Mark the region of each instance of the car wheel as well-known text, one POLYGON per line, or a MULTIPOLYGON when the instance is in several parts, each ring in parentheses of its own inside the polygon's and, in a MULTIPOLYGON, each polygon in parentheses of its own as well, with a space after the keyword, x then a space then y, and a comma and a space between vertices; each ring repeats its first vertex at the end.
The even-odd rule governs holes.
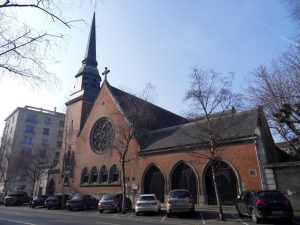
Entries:
POLYGON ((191 210, 190 213, 189 213, 191 217, 195 217, 195 210, 191 210))
POLYGON ((131 210, 132 208, 132 204, 131 202, 128 206, 128 210, 131 210))
POLYGON ((258 224, 260 222, 259 217, 258 219, 255 213, 255 212, 254 208, 251 212, 251 215, 253 222, 258 224))
POLYGON ((139 212, 134 213, 137 215, 135 216, 139 216, 139 212))
POLYGON ((100 213, 103 213, 103 210, 99 210, 100 213))
POLYGON ((118 213, 121 212, 121 207, 118 205, 115 211, 118 213))
POLYGON ((293 224, 293 217, 291 217, 287 219, 286 222, 289 224, 293 224))
POLYGON ((171 212, 167 212, 167 217, 170 218, 171 216, 171 212))
POLYGON ((236 210, 239 217, 243 217, 244 216, 237 207, 236 210))
POLYGON ((88 206, 87 208, 87 205, 84 205, 83 208, 84 211, 87 210, 88 206))

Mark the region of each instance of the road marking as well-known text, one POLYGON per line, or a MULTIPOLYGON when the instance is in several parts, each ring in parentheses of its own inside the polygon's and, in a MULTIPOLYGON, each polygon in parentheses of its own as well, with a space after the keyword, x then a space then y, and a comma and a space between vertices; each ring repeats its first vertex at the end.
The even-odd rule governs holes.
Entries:
POLYGON ((17 223, 28 225, 36 225, 36 224, 24 222, 24 221, 13 220, 4 218, 0 218, 0 220, 3 220, 17 223))
POLYGON ((129 215, 128 218, 129 219, 134 215, 129 215))
POLYGON ((166 218, 166 216, 164 216, 161 220, 162 223, 166 218))
POLYGON ((249 224, 243 221, 238 217, 233 214, 230 214, 240 222, 246 225, 250 225, 249 224))
POLYGON ((96 224, 100 224, 109 225, 119 225, 121 224, 113 223, 100 222, 96 222, 96 224))
POLYGON ((202 223, 205 224, 206 224, 204 219, 203 214, 201 211, 200 214, 202 219, 202 223))

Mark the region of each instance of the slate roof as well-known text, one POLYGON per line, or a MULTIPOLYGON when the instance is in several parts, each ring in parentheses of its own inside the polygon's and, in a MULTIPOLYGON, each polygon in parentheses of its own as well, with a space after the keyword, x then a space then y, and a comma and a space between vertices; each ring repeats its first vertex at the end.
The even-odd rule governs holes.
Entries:
MULTIPOLYGON (((202 146, 206 146, 208 140, 207 125, 206 120, 202 119, 197 121, 175 126, 157 130, 149 132, 147 137, 146 144, 142 147, 140 151, 141 153, 161 151, 168 150, 176 149, 185 147, 202 146)), ((214 117, 213 120, 214 131, 217 131, 215 136, 220 144, 226 142, 236 141, 247 138, 256 137, 256 129, 258 125, 259 109, 252 109, 252 110, 241 112, 233 112, 225 115, 221 117, 214 117)))
POLYGON ((119 104, 128 120, 132 122, 132 118, 136 118, 135 111, 131 107, 142 107, 146 110, 145 115, 143 119, 146 125, 148 130, 155 130, 173 126, 189 122, 186 118, 180 116, 164 109, 146 101, 126 92, 112 86, 107 82, 107 86, 119 104), (145 121, 150 120, 152 121, 145 121))

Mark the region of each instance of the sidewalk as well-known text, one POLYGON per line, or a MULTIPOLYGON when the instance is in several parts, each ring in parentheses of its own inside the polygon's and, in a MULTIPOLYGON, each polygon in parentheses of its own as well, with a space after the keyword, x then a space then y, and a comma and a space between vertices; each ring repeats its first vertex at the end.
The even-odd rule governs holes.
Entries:
MULTIPOLYGON (((212 211, 216 212, 218 211, 218 207, 215 205, 195 205, 196 211, 212 211)), ((222 206, 223 212, 226 213, 236 213, 236 209, 235 206, 222 206)), ((294 210, 294 221, 298 224, 300 225, 300 210, 294 210)), ((165 204, 161 204, 161 208, 162 210, 166 210, 166 208, 165 204)))

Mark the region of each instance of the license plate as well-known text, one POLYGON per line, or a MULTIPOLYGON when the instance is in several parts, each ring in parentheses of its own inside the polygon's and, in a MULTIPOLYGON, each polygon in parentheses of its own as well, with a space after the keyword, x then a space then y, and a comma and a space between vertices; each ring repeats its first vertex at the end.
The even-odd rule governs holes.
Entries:
POLYGON ((274 215, 279 215, 284 213, 281 211, 272 211, 273 216, 274 215))

